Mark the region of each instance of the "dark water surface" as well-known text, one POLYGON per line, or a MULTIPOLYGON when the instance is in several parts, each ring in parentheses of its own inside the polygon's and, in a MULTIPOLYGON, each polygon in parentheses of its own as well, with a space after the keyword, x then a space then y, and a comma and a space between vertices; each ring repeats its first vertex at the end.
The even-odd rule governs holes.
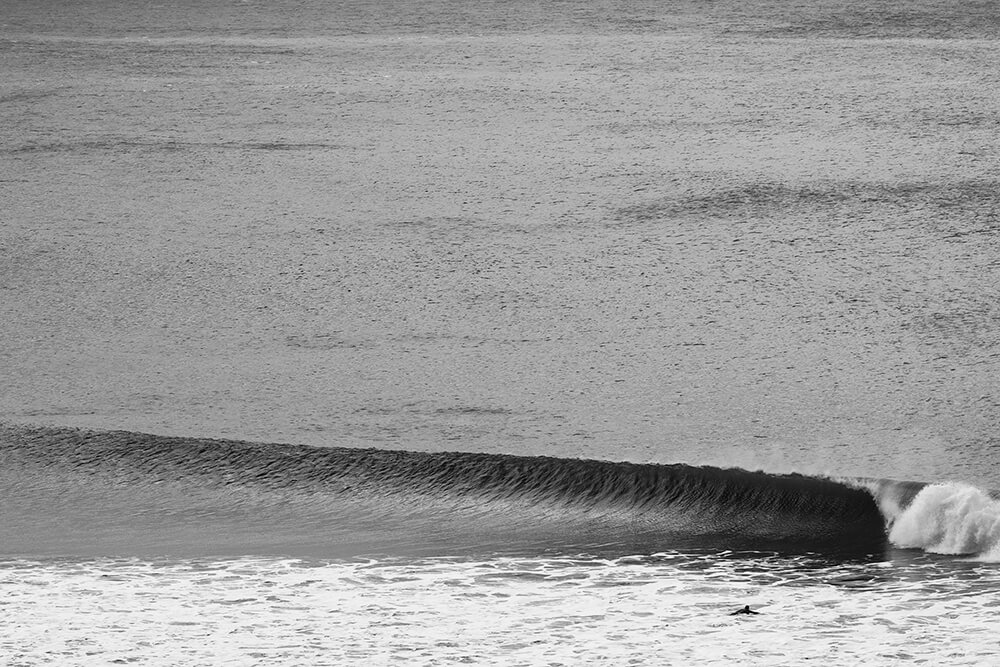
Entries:
MULTIPOLYGON (((253 554, 331 559, 375 554, 444 556, 507 553, 541 554, 599 552, 613 557, 682 548, 725 550, 775 549, 792 554, 819 552, 834 558, 882 558, 888 546, 885 519, 872 492, 823 479, 718 469, 482 454, 401 452, 373 449, 323 448, 167 438, 124 432, 105 433, 50 429, 10 429, 0 439, 3 484, 0 488, 0 556, 235 556, 253 554)), ((919 490, 918 484, 896 496, 904 507, 919 490)))

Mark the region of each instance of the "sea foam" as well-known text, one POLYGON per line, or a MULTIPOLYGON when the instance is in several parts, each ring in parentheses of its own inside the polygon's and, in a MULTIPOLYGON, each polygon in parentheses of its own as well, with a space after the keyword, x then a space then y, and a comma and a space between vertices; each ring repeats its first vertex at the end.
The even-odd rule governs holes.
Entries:
POLYGON ((905 548, 920 548, 931 553, 978 555, 982 560, 1000 561, 1000 503, 983 490, 963 483, 940 483, 925 486, 905 508, 893 508, 886 502, 880 503, 890 520, 889 539, 894 545, 905 548))
POLYGON ((15 664, 52 664, 86 667, 96 664, 141 664, 150 666, 399 664, 418 665, 465 664, 734 665, 802 665, 823 656, 827 665, 926 663, 975 666, 996 663, 994 593, 1000 583, 998 568, 975 563, 958 574, 947 558, 934 563, 831 562, 822 558, 666 552, 613 559, 586 556, 470 559, 373 559, 311 563, 286 559, 51 559, 40 561, 0 561, 0 587, 4 592, 5 627, 0 636, 0 654, 15 664), (734 617, 729 614, 746 603, 761 611, 761 616, 734 617))

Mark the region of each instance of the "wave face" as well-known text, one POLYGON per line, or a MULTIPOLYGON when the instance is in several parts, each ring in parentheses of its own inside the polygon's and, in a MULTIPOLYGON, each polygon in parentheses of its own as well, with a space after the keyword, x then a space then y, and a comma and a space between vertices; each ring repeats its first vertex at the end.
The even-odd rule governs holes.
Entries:
MULTIPOLYGON (((7 554, 122 555, 225 555, 253 553, 327 557, 380 553, 449 555, 471 551, 601 549, 634 552, 690 547, 808 551, 855 555, 881 552, 886 546, 886 520, 873 491, 831 480, 799 475, 777 475, 733 469, 468 453, 425 453, 364 449, 330 448, 164 437, 128 432, 92 432, 69 429, 0 427, 0 549, 7 554)), ((892 528, 903 532, 906 521, 900 517, 892 528)))

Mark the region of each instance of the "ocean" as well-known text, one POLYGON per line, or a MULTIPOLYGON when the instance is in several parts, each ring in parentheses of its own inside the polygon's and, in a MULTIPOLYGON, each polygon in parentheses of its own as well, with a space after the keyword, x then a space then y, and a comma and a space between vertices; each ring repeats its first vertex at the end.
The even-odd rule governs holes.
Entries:
POLYGON ((576 665, 753 664, 994 664, 1000 552, 1000 245, 997 221, 1000 162, 1000 15, 991 3, 755 2, 212 1, 9 0, 0 7, 0 626, 0 664, 576 665))
POLYGON ((1000 502, 972 486, 954 483, 923 484, 868 479, 838 480, 720 468, 453 452, 435 453, 265 444, 36 427, 13 427, 2 433, 2 521, 3 651, 9 664, 456 664, 638 664, 713 663, 740 659, 757 664, 790 664, 818 658, 839 664, 925 661, 988 665, 995 655, 993 616, 1000 573, 1000 502), (752 605, 755 615, 732 616, 742 605, 752 605))

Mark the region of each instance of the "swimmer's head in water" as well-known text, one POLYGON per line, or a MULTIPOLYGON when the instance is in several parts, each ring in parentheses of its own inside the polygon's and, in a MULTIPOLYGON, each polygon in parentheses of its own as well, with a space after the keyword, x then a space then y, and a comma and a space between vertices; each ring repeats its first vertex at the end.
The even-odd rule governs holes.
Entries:
POLYGON ((731 615, 748 614, 753 614, 755 615, 759 613, 750 609, 749 605, 745 605, 743 608, 731 613, 731 615))

